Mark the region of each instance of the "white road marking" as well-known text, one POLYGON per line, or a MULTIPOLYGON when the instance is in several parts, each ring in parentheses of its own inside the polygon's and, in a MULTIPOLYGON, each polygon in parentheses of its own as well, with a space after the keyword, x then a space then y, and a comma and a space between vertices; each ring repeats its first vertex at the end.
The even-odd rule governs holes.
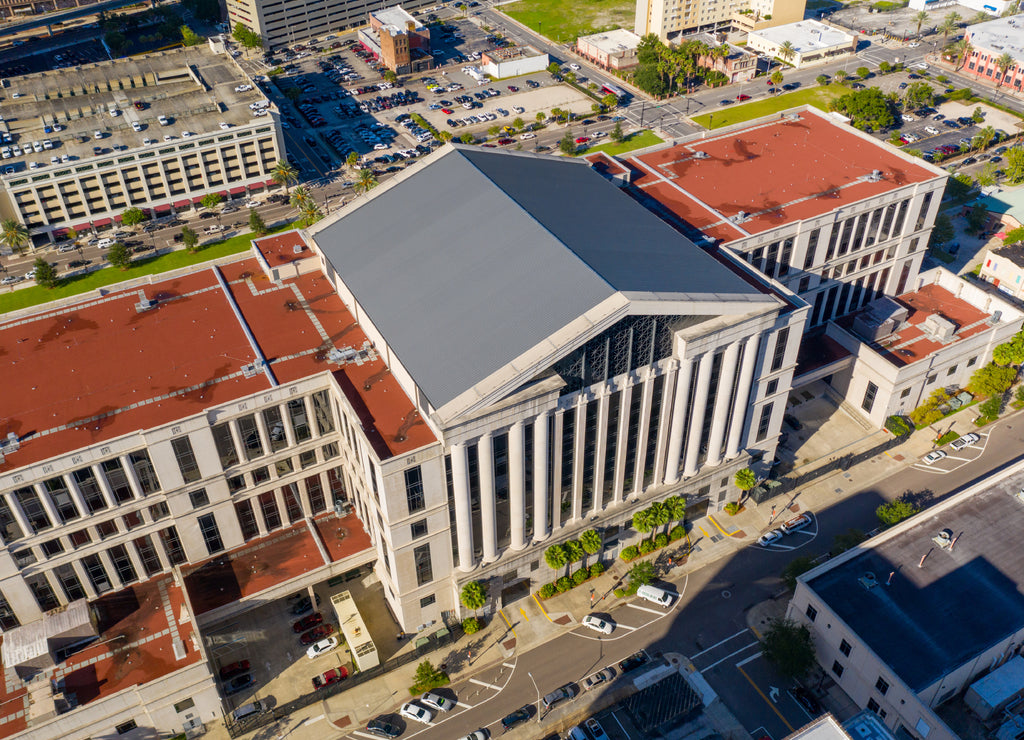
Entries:
POLYGON ((720 641, 700 652, 691 656, 691 661, 727 642, 747 633, 749 629, 744 629, 720 641))
POLYGON ((507 662, 505 662, 501 664, 507 668, 511 669, 515 667, 515 665, 507 662))
POLYGON ((307 724, 311 724, 319 721, 325 719, 325 714, 321 714, 315 717, 314 717, 307 720, 307 724))
POLYGON ((630 631, 634 631, 638 629, 639 629, 639 627, 635 627, 619 623, 617 623, 615 627, 620 628, 630 631))
POLYGON ((735 664, 738 669, 739 668, 746 664, 751 662, 761 657, 761 653, 758 653, 749 657, 735 664))
POLYGON ((640 606, 634 603, 630 602, 627 606, 638 610, 662 616, 667 612, 664 610, 658 610, 651 608, 640 606))
POLYGON ((467 682, 471 683, 489 688, 496 691, 501 691, 501 687, 499 687, 493 684, 486 683, 474 678, 470 678, 467 682))
POLYGON ((612 711, 611 716, 616 722, 620 728, 622 732, 627 738, 631 738, 631 737, 622 724, 617 718, 616 714, 612 711))
POLYGON ((351 733, 353 735, 364 738, 368 738, 371 740, 375 740, 376 736, 356 730, 351 733))
POLYGON ((733 652, 712 664, 702 669, 702 672, 710 670, 720 664, 739 654, 744 652, 751 648, 759 645, 759 643, 755 641, 733 652))
POLYGON ((468 710, 474 708, 474 705, 470 705, 464 702, 459 702, 459 703, 455 705, 455 708, 463 708, 468 710))

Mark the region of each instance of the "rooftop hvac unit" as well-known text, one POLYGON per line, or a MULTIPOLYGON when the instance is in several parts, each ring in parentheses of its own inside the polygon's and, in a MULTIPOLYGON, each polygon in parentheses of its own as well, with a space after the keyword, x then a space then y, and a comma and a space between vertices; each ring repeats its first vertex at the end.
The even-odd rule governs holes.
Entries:
POLYGON ((701 150, 694 152, 694 159, 706 159, 710 157, 707 153, 701 150))
POLYGON ((858 578, 858 582, 867 590, 870 590, 877 586, 877 578, 873 572, 865 572, 862 576, 858 578))
POLYGON ((948 319, 937 314, 930 314, 922 323, 921 327, 924 332, 941 342, 947 342, 952 340, 957 330, 957 325, 948 319))

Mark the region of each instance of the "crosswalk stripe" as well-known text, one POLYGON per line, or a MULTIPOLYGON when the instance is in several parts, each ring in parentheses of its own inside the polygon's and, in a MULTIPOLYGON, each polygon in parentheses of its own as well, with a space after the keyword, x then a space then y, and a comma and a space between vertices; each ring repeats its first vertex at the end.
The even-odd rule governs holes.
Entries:
POLYGON ((661 615, 666 612, 663 610, 658 610, 638 605, 634 603, 630 603, 626 606, 642 611, 654 614, 661 615))

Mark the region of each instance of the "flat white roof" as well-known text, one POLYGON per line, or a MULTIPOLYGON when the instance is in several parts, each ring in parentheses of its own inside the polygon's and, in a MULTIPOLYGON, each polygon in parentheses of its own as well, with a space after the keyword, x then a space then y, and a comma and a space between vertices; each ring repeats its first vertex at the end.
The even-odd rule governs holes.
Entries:
POLYGON ((1010 54, 1018 64, 1024 63, 1024 14, 1019 14, 1014 16, 992 20, 970 26, 968 32, 972 46, 976 49, 983 49, 995 52, 999 57, 1004 53, 1010 54))
POLYGON ((579 38, 580 40, 597 48, 604 53, 615 54, 636 49, 641 40, 640 36, 626 29, 617 29, 579 38))
POLYGON ((401 31, 406 31, 408 27, 408 22, 413 22, 416 29, 423 29, 423 24, 418 21, 401 7, 396 5, 388 8, 377 11, 371 11, 371 15, 383 25, 394 27, 401 31))
POLYGON ((772 44, 780 45, 786 41, 790 41, 798 53, 802 55, 823 49, 849 44, 853 37, 849 34, 814 20, 804 20, 793 23, 751 32, 748 36, 759 37, 772 44))

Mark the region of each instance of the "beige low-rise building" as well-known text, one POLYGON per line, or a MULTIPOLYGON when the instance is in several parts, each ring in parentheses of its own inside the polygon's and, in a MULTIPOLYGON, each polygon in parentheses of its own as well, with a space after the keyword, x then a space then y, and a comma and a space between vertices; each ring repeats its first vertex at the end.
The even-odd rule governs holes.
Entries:
POLYGON ((199 46, 77 67, 74 74, 61 70, 8 78, 0 130, 11 139, 3 142, 0 182, 0 215, 24 222, 36 243, 51 240, 72 228, 81 233, 114 225, 124 210, 137 206, 152 215, 170 214, 175 209, 190 208, 209 192, 237 197, 272 186, 271 173, 284 152, 276 109, 229 55, 199 46))
POLYGON ((617 70, 630 68, 637 64, 637 49, 641 39, 637 34, 625 29, 616 29, 577 38, 576 52, 602 68, 617 70))
POLYGON ((809 64, 822 62, 835 57, 854 53, 856 49, 856 38, 851 34, 815 20, 801 20, 797 22, 751 31, 748 35, 748 48, 783 60, 798 68, 809 64))

